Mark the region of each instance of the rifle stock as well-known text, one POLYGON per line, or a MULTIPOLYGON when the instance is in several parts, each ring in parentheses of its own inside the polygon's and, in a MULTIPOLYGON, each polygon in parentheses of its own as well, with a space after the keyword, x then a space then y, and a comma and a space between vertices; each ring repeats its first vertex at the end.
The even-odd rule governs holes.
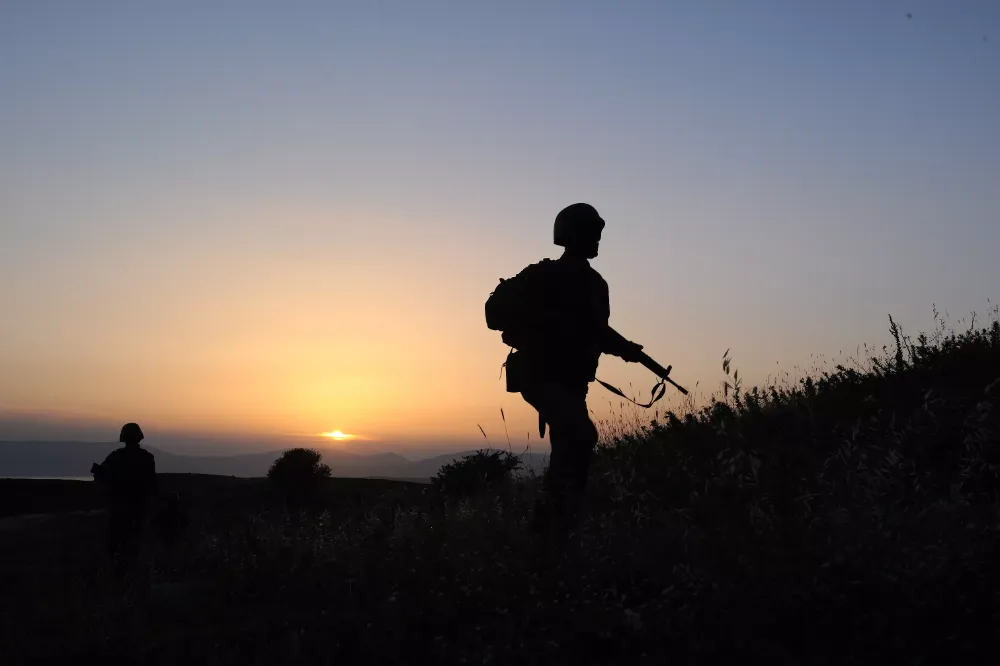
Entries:
POLYGON ((663 380, 669 383, 679 390, 682 394, 687 395, 688 391, 684 388, 672 380, 669 376, 672 366, 663 367, 643 351, 638 354, 640 358, 639 362, 645 367, 651 371, 663 380))

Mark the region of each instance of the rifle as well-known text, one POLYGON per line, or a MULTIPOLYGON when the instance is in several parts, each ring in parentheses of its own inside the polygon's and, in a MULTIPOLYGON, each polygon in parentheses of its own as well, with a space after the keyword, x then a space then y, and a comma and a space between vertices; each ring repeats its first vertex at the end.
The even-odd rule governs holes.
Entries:
POLYGON ((664 368, 644 352, 640 352, 640 363, 659 377, 663 381, 671 384, 684 395, 688 395, 688 390, 684 388, 668 377, 673 366, 668 366, 664 368))
POLYGON ((674 382, 669 376, 672 366, 663 367, 649 356, 643 352, 639 352, 639 363, 656 374, 660 379, 651 391, 652 396, 650 401, 644 405, 627 396, 618 388, 599 379, 595 380, 607 389, 632 403, 644 408, 648 408, 664 396, 666 388, 666 383, 669 383, 678 389, 682 394, 687 395, 688 393, 687 389, 674 382))

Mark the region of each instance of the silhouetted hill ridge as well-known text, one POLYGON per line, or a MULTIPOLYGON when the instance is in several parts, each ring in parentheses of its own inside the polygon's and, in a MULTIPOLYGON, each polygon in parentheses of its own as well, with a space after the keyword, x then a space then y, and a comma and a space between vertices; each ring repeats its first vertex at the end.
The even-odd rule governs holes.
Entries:
MULTIPOLYGON (((63 476, 87 476, 93 462, 100 462, 121 444, 106 442, 42 441, 0 442, 0 477, 63 476)), ((466 451, 436 456, 427 459, 411 460, 395 453, 360 454, 330 449, 318 448, 335 476, 344 477, 376 477, 402 479, 426 479, 434 476, 442 466, 475 451, 466 451)), ((144 446, 156 456, 157 471, 161 473, 191 473, 246 477, 264 477, 269 467, 284 449, 228 455, 197 456, 177 454, 152 446, 144 446)), ((547 457, 529 452, 521 457, 527 466, 540 473, 547 457)))

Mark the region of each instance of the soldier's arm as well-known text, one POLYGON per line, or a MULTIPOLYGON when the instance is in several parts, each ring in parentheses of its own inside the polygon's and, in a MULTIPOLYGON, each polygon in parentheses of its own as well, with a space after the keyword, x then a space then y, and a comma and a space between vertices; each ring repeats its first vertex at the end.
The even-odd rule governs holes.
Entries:
POLYGON ((155 497, 158 492, 158 482, 156 474, 155 459, 151 454, 150 458, 149 469, 149 485, 148 492, 151 497, 155 497))
POLYGON ((639 362, 642 346, 627 339, 610 326, 607 326, 604 331, 602 342, 602 352, 606 354, 617 356, 629 362, 639 362))
POLYGON ((95 480, 101 483, 107 484, 110 482, 113 471, 114 460, 116 456, 114 451, 110 452, 99 466, 99 471, 95 476, 95 480))
MULTIPOLYGON (((617 356, 628 362, 639 362, 642 346, 628 340, 609 325, 604 328, 601 340, 601 352, 607 354, 617 356)), ((610 298, 607 284, 601 277, 600 281, 601 297, 603 301, 603 316, 606 322, 610 317, 610 298)))

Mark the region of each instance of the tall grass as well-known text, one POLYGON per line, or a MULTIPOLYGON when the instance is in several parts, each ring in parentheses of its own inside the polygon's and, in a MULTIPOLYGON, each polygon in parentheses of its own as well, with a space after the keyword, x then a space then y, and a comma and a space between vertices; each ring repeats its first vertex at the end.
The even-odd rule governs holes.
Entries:
POLYGON ((543 552, 525 533, 537 480, 448 500, 427 489, 344 512, 334 506, 310 515, 263 511, 215 522, 203 517, 178 551, 149 559, 144 593, 129 596, 102 582, 100 569, 80 566, 49 593, 63 605, 58 617, 79 627, 71 647, 42 632, 20 631, 18 648, 110 650, 120 638, 145 663, 172 663, 192 653, 225 662, 294 663, 353 659, 369 663, 424 660, 430 663, 662 663, 666 660, 766 659, 771 663, 926 663, 972 659, 991 646, 1000 580, 1000 326, 995 309, 990 323, 956 332, 942 325, 932 334, 910 338, 890 319, 893 344, 793 381, 790 377, 746 388, 727 354, 724 359, 722 390, 701 408, 690 402, 684 412, 623 414, 617 422, 602 422, 602 440, 591 474, 587 514, 576 545, 560 552, 543 552))

